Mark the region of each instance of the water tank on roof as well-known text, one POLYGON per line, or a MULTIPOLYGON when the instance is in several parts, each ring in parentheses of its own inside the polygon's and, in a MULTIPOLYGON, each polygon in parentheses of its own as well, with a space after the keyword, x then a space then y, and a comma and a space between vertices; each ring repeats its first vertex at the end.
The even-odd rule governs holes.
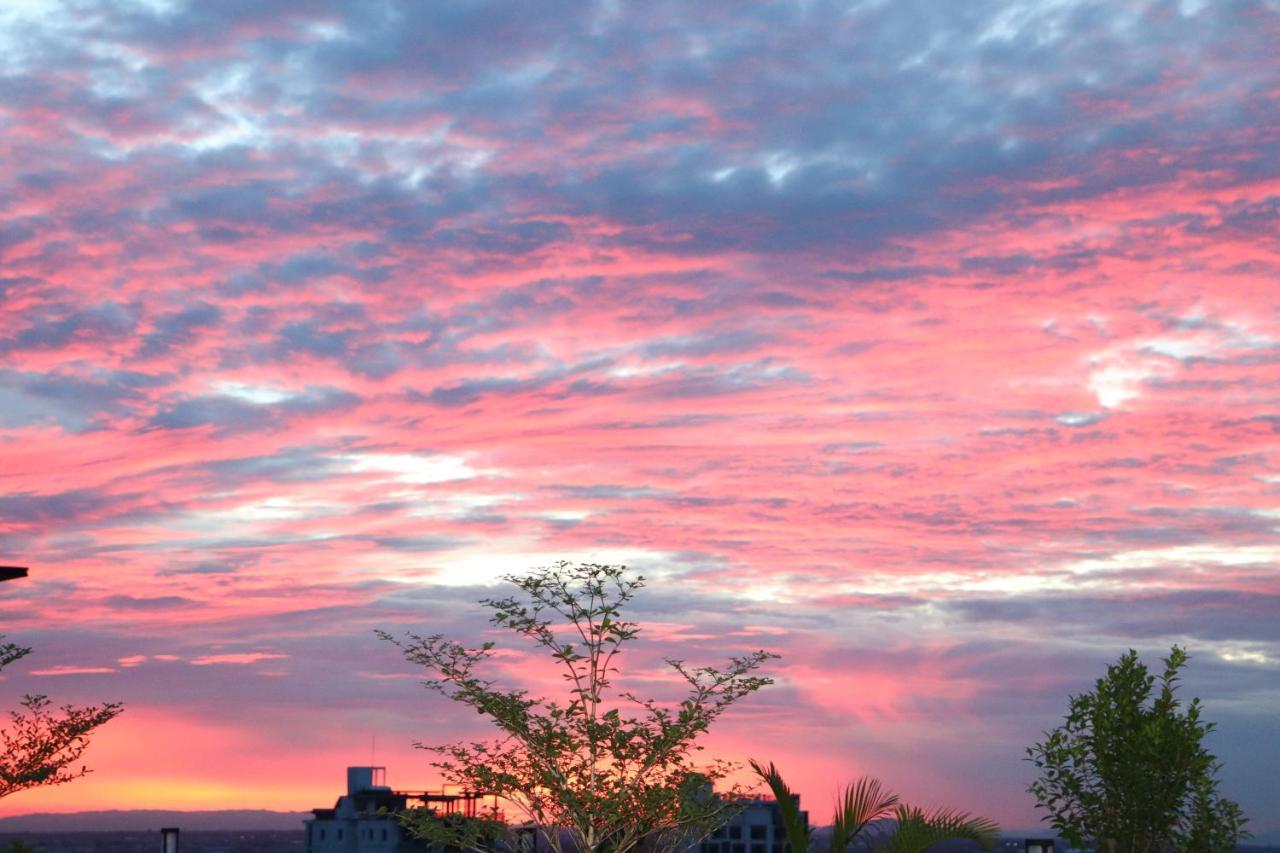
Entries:
POLYGON ((380 790, 386 790, 385 783, 385 767, 364 766, 364 767, 347 767, 348 794, 354 794, 361 791, 380 790))

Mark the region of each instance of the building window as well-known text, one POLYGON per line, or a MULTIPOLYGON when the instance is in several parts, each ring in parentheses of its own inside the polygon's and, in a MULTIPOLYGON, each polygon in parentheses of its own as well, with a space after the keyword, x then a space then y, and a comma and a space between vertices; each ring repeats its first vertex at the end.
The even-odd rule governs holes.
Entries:
POLYGON ((766 845, 759 843, 753 843, 751 846, 751 853, 766 853, 766 845))
POLYGON ((711 838, 716 839, 724 839, 726 834, 724 826, 720 826, 715 829, 711 834, 711 838))
POLYGON ((340 828, 336 830, 336 839, 340 841, 343 840, 343 829, 340 828))
POLYGON ((745 848, 745 844, 741 843, 733 843, 731 853, 746 853, 745 848))
POLYGON ((385 842, 388 840, 388 830, 384 827, 381 832, 381 840, 385 842))
POLYGON ((322 828, 319 831, 319 837, 321 841, 325 840, 326 836, 326 830, 322 828))
POLYGON ((730 826, 728 830, 730 838, 736 840, 742 838, 742 830, 741 826, 730 826))
POLYGON ((767 834, 768 830, 767 826, 758 824, 750 825, 750 837, 753 841, 758 840, 766 840, 768 836, 767 834))

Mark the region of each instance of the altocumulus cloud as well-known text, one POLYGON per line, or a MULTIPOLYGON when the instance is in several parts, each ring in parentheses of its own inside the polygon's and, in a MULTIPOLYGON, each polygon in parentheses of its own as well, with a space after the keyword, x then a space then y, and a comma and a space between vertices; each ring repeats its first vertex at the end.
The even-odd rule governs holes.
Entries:
MULTIPOLYGON (((1276 296, 1280 6, 1270 0, 1230 2, 693 3, 222 3, 41 0, 0 9, 0 163, 0 549, 35 568, 27 589, 4 590, 0 612, 50 656, 41 670, 72 699, 123 698, 135 714, 75 802, 123 808, 155 748, 177 755, 172 790, 242 791, 245 767, 228 756, 271 755, 253 770, 280 809, 326 800, 355 718, 373 726, 408 788, 435 782, 407 744, 479 733, 423 707, 416 687, 370 629, 435 628, 482 642, 474 607, 501 574, 560 558, 629 561, 652 579, 638 612, 652 642, 628 664, 643 686, 658 683, 662 655, 714 658, 757 643, 783 653, 776 685, 726 726, 715 750, 741 759, 767 737, 820 821, 831 781, 872 771, 911 794, 1030 825, 1020 747, 1054 724, 1064 701, 1130 645, 1152 656, 1177 640, 1192 647, 1192 684, 1216 719, 1227 792, 1243 802, 1261 839, 1280 830, 1263 792, 1273 773, 1280 638, 1272 627, 1280 546, 1275 510, 1280 334, 1276 296)), ((512 650, 501 674, 519 683, 536 670, 512 650)), ((66 807, 61 790, 32 794, 22 808, 66 807)))

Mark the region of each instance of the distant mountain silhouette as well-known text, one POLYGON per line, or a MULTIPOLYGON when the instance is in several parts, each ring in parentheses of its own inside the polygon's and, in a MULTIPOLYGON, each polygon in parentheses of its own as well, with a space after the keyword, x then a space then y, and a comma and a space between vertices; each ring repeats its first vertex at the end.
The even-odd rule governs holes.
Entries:
POLYGON ((89 811, 63 814, 39 813, 0 818, 0 833, 45 832, 82 832, 147 831, 172 826, 191 831, 220 830, 272 830, 303 831, 303 820, 310 817, 310 813, 254 810, 181 811, 167 810, 114 810, 110 811, 89 811))

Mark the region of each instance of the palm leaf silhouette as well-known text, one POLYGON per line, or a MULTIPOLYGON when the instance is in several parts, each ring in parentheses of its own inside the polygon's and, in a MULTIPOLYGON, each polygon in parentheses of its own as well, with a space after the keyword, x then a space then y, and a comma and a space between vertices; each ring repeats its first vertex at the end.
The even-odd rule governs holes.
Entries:
POLYGON ((792 853, 808 853, 811 833, 802 821, 796 797, 789 788, 772 762, 766 768, 754 760, 748 761, 752 769, 770 788, 779 805, 782 814, 783 824, 792 853))

